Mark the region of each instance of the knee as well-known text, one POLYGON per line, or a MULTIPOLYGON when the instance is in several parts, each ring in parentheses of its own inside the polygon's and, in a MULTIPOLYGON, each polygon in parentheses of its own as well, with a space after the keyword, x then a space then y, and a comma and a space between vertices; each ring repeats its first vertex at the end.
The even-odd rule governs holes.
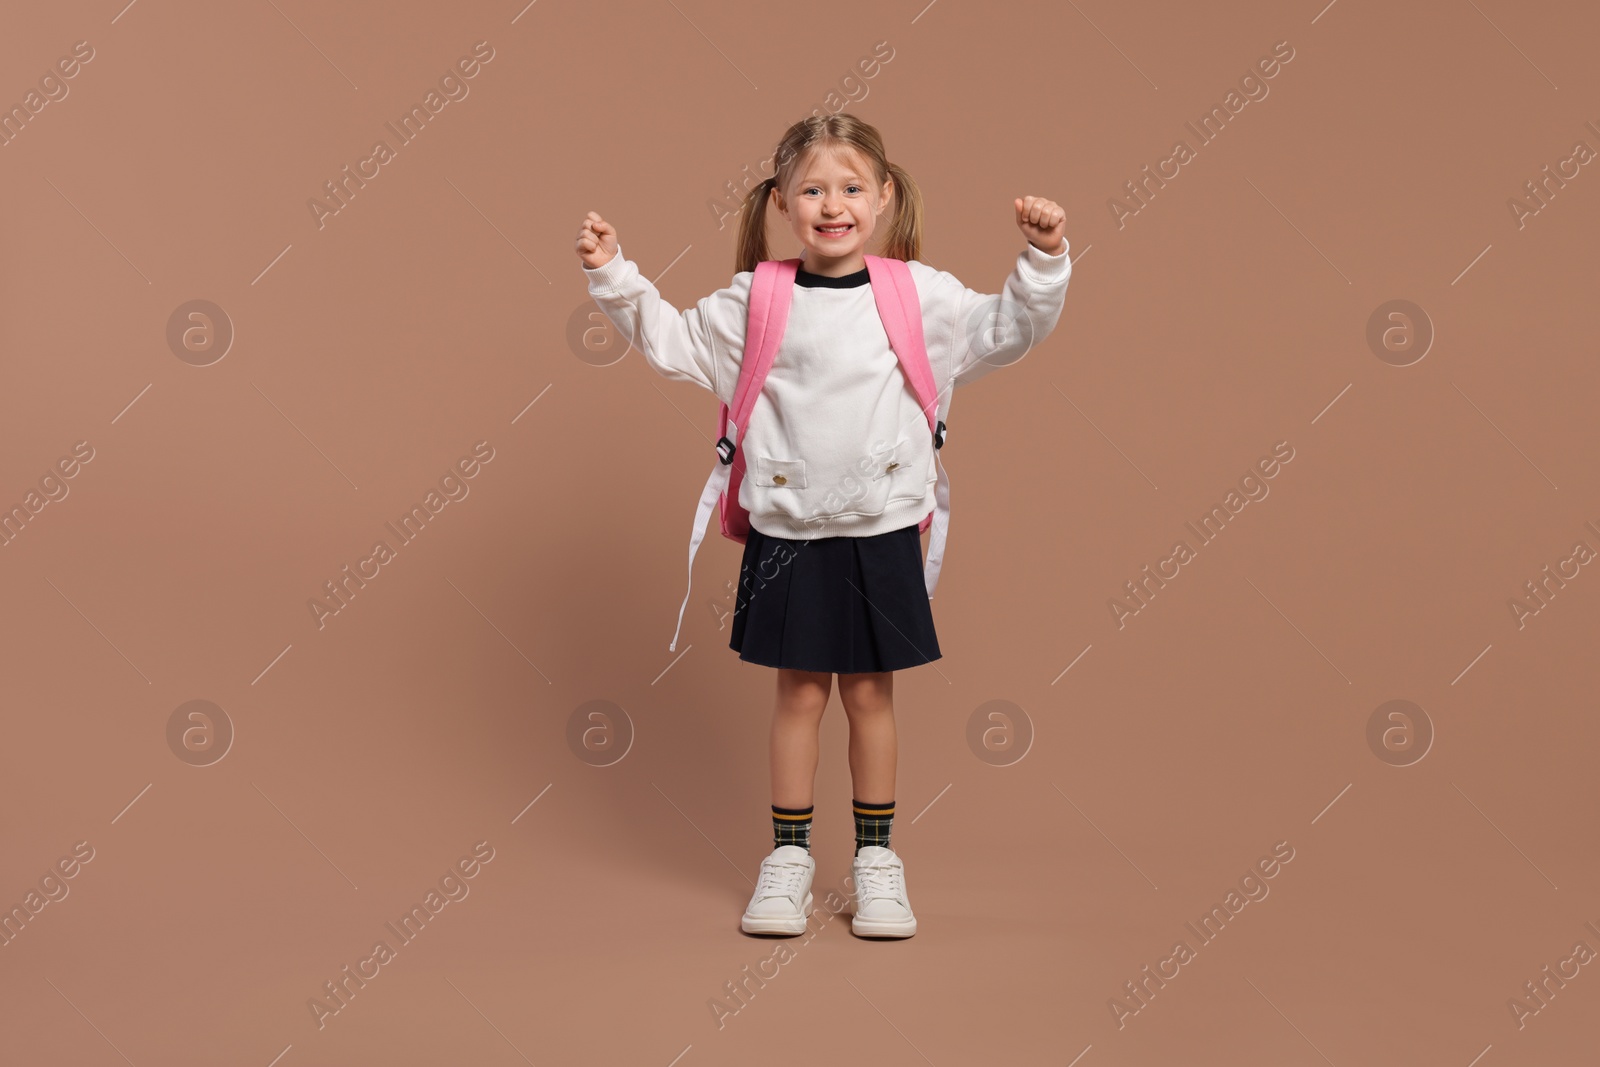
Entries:
POLYGON ((811 717, 821 717, 831 696, 832 675, 818 672, 784 671, 779 683, 778 711, 811 717))
POLYGON ((847 682, 841 675, 840 694, 847 716, 853 719, 858 717, 883 714, 892 714, 892 690, 886 677, 878 676, 853 678, 847 682))

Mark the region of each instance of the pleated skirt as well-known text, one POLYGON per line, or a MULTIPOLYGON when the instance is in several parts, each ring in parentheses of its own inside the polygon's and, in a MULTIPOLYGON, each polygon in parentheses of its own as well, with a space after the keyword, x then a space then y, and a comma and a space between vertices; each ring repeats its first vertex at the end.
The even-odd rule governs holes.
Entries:
POLYGON ((741 660, 771 667, 844 674, 901 670, 941 658, 930 602, 925 590, 920 533, 915 523, 899 530, 866 537, 843 536, 801 540, 766 535, 752 527, 744 545, 730 639, 741 660))

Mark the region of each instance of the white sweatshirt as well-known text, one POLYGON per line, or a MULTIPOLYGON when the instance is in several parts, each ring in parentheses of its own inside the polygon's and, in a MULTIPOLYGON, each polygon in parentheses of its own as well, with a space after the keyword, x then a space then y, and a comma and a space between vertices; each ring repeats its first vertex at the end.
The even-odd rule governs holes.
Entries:
MULTIPOLYGON (((918 523, 934 509, 937 472, 929 423, 900 368, 878 313, 866 268, 838 279, 812 274, 801 265, 783 340, 738 446, 746 461, 738 501, 749 513, 751 526, 765 535, 805 540, 825 536, 872 536, 918 523)), ((918 261, 907 261, 921 304, 926 349, 943 407, 950 387, 965 385, 1020 359, 1055 328, 1071 272, 1068 248, 1052 257, 1028 244, 998 296, 975 292, 950 274, 918 261)), ((583 268, 591 297, 662 377, 698 383, 731 407, 743 356, 753 272, 738 272, 729 285, 680 313, 618 248, 612 259, 596 269, 583 268)), ((715 431, 714 411, 705 425, 715 431)))

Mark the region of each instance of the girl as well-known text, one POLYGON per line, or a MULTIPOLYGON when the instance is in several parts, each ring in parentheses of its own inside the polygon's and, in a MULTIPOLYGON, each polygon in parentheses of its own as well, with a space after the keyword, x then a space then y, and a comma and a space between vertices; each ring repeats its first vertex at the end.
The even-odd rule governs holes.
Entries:
POLYGON ((898 744, 892 706, 893 672, 941 658, 928 598, 942 554, 942 525, 936 528, 925 590, 919 526, 947 494, 928 417, 902 372, 874 299, 865 251, 887 209, 884 257, 904 261, 915 284, 927 354, 939 395, 1019 359, 1056 326, 1070 274, 1063 210, 1054 201, 1032 196, 1014 200, 1016 224, 1027 241, 1001 295, 975 293, 949 274, 921 262, 921 195, 905 170, 887 160, 878 130, 845 112, 794 123, 777 146, 775 174, 751 190, 742 207, 733 283, 679 313, 620 251, 615 228, 591 211, 575 242, 592 299, 660 375, 711 389, 731 409, 743 355, 755 265, 771 258, 765 236, 769 201, 788 222, 801 248, 786 329, 741 441, 734 443, 747 461, 737 501, 750 513, 730 642, 742 660, 777 668, 776 703, 770 738, 774 841, 740 925, 746 933, 801 934, 811 909, 814 868, 809 845, 820 724, 836 673, 850 731, 849 752, 856 832, 854 934, 907 938, 917 930, 905 889, 903 863, 890 847, 898 744))

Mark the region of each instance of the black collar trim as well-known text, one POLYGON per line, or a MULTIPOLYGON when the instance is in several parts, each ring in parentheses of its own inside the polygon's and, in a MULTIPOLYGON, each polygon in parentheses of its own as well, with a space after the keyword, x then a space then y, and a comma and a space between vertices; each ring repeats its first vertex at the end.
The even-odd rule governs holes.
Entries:
POLYGON ((797 268, 795 285, 808 287, 849 288, 870 284, 870 270, 865 267, 853 273, 837 277, 820 275, 807 271, 803 265, 797 268))

